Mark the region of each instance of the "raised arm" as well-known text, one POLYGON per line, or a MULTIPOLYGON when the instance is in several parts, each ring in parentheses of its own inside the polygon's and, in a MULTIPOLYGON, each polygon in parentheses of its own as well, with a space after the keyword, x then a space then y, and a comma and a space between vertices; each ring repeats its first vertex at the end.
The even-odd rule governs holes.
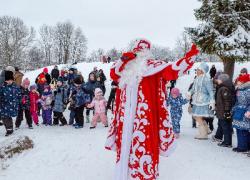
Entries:
POLYGON ((177 79, 184 74, 193 66, 194 62, 194 58, 199 52, 196 45, 192 45, 192 47, 191 49, 184 57, 177 61, 173 63, 172 63, 164 69, 163 74, 163 78, 168 81, 172 80, 176 80, 177 79))

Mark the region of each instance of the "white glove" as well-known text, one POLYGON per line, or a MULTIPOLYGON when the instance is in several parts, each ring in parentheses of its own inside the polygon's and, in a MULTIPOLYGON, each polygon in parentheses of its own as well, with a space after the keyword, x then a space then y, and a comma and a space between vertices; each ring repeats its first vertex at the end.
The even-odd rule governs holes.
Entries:
POLYGON ((215 103, 210 103, 209 105, 209 109, 213 111, 215 110, 215 103))

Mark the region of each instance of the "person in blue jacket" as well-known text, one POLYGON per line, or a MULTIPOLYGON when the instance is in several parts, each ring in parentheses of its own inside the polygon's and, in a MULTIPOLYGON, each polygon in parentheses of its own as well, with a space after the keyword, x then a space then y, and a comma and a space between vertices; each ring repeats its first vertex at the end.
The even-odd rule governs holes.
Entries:
POLYGON ((18 108, 21 101, 21 91, 19 87, 14 83, 14 73, 11 71, 5 71, 5 82, 1 85, 0 86, 0 118, 1 118, 6 129, 6 135, 4 136, 8 136, 12 134, 13 132, 13 122, 12 117, 16 117, 18 113, 18 108))
POLYGON ((178 88, 172 88, 170 94, 170 96, 167 100, 167 106, 170 106, 171 119, 173 127, 173 130, 175 134, 176 139, 177 138, 179 138, 180 134, 180 122, 182 117, 183 109, 182 111, 182 106, 189 102, 188 101, 188 100, 183 98, 181 93, 180 92, 178 88))

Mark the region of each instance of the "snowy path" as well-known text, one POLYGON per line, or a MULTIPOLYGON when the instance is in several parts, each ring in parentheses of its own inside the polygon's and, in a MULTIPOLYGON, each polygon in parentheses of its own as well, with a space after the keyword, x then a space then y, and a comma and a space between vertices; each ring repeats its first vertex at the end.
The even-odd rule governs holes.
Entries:
MULTIPOLYGON (((107 133, 107 129, 100 124, 96 130, 89 130, 89 124, 82 129, 76 130, 71 127, 37 127, 33 130, 26 129, 24 123, 21 130, 16 131, 14 136, 23 135, 29 135, 34 141, 35 145, 34 149, 30 150, 13 159, 9 162, 10 166, 5 170, 0 170, 0 180, 13 180, 17 179, 24 180, 112 180, 115 162, 115 153, 105 150, 104 145, 107 133)), ((207 141, 198 141, 193 138, 197 130, 191 128, 191 118, 185 106, 182 120, 181 137, 178 141, 178 145, 176 150, 173 155, 168 158, 161 158, 160 171, 160 180, 236 180, 234 179, 246 180, 250 180, 250 159, 246 155, 234 153, 231 149, 218 147, 211 139, 207 141)), ((176 84, 181 90, 184 93, 192 80, 192 75, 181 78, 176 84)), ((4 136, 5 130, 1 127, 0 130, 0 143, 6 139, 4 136)), ((87 78, 87 74, 96 64, 91 65, 86 67, 89 69, 83 72, 85 79, 87 78)), ((102 65, 105 72, 107 75, 109 67, 102 65)), ((34 72, 29 75, 35 78, 34 72)), ((236 68, 238 73, 240 68, 236 68)), ((235 144, 235 135, 234 137, 234 146, 235 144)), ((67 111, 66 117, 69 116, 67 111)))
MULTIPOLYGON (((104 150, 104 146, 107 130, 100 125, 96 130, 90 130, 86 127, 80 130, 76 130, 71 127, 37 127, 33 130, 26 129, 25 127, 15 132, 15 136, 22 134, 30 136, 35 141, 35 148, 27 152, 12 160, 7 170, 0 170, 0 180, 13 180, 17 178, 24 180, 112 180, 112 176, 114 171, 115 153, 104 150)), ((179 180, 189 179, 196 180, 235 180, 233 179, 249 180, 250 164, 250 159, 245 156, 246 155, 233 153, 231 149, 221 148, 211 141, 198 141, 193 138, 196 130, 192 129, 189 115, 186 114, 183 120, 182 136, 178 142, 178 146, 174 154, 168 158, 161 158, 160 173, 162 180, 172 179, 179 180)), ((0 135, 0 141, 3 140, 4 131, 1 128, 0 135)))

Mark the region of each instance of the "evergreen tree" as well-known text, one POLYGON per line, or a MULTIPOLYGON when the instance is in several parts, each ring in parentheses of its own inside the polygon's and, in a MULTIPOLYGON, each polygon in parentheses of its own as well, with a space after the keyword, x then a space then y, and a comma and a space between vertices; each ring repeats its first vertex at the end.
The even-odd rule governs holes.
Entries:
POLYGON ((202 6, 198 9, 195 10, 195 15, 196 19, 202 22, 198 27, 192 28, 186 28, 187 32, 191 35, 192 40, 200 47, 203 52, 210 54, 215 54, 219 56, 222 61, 224 65, 224 71, 232 77, 234 72, 234 67, 235 61, 249 61, 250 37, 249 30, 250 32, 250 4, 249 0, 199 0, 202 2, 202 6))

